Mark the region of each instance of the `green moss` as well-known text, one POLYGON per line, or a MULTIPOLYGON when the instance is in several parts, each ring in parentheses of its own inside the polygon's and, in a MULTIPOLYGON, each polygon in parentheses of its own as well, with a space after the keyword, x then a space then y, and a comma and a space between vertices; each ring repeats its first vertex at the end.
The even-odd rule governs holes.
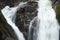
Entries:
POLYGON ((57 12, 57 14, 60 14, 60 4, 58 4, 56 8, 57 12))
POLYGON ((56 13, 59 24, 60 22, 60 4, 57 4, 56 9, 56 13))

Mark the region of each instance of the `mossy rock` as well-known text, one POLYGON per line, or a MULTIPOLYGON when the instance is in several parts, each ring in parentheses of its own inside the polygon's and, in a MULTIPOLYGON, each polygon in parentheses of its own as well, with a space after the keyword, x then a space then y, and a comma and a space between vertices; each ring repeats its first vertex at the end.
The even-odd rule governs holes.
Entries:
POLYGON ((60 14, 60 4, 58 4, 56 8, 57 12, 57 14, 60 14))
POLYGON ((56 9, 56 13, 59 24, 60 24, 60 4, 57 4, 56 9))

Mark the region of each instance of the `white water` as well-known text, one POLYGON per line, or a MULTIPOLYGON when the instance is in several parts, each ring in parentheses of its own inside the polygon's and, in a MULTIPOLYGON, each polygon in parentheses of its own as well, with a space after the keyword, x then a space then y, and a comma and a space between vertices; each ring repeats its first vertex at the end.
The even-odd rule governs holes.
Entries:
MULTIPOLYGON (((37 16, 33 18, 34 19, 30 21, 29 29, 28 34, 28 40, 31 40, 31 32, 33 27, 32 24, 36 21, 37 17, 37 16)), ((35 38, 35 37, 34 36, 34 38, 35 38)))
POLYGON ((59 40, 59 25, 56 19, 56 14, 52 7, 51 1, 49 0, 39 0, 38 3, 38 12, 37 17, 38 15, 38 21, 40 21, 39 26, 39 30, 37 34, 38 34, 37 39, 38 40, 59 40))
POLYGON ((25 3, 21 3, 16 7, 11 7, 11 8, 8 6, 7 6, 1 10, 1 11, 7 22, 12 28, 15 32, 16 36, 17 36, 18 40, 25 40, 24 36, 23 35, 21 31, 20 33, 20 31, 16 25, 15 26, 15 21, 16 13, 19 9, 20 7, 24 7, 24 4, 26 4, 26 1, 25 3))

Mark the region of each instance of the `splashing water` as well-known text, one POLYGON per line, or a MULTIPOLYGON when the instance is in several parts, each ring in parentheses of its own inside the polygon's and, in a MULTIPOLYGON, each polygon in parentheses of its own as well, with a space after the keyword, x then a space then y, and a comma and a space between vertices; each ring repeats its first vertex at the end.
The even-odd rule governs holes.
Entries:
POLYGON ((39 24, 39 30, 37 34, 37 40, 59 40, 59 25, 56 19, 56 14, 52 7, 51 2, 50 0, 39 0, 38 3, 38 12, 37 17, 38 15, 38 21, 40 21, 39 24))
POLYGON ((18 28, 15 24, 15 21, 16 13, 19 9, 20 7, 24 7, 27 2, 23 3, 21 3, 16 7, 11 7, 11 8, 8 6, 7 6, 1 10, 1 11, 7 22, 13 29, 14 30, 16 35, 17 35, 18 40, 25 40, 23 35, 22 32, 20 32, 18 28))

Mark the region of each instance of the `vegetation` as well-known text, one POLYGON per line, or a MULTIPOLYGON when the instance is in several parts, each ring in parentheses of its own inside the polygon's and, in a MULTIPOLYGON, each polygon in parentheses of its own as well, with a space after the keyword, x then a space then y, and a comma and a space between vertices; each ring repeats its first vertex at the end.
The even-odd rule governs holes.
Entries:
POLYGON ((60 4, 57 4, 56 9, 56 13, 59 24, 60 22, 60 4))

